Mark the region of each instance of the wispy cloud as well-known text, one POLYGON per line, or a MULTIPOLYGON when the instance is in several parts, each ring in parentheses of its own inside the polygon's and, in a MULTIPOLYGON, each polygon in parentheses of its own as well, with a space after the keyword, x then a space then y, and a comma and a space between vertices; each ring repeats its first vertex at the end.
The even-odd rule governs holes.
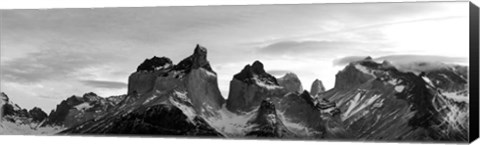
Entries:
POLYGON ((332 54, 337 54, 342 53, 347 54, 354 53, 352 54, 365 53, 378 53, 379 51, 383 51, 386 45, 381 43, 368 43, 349 41, 282 41, 278 42, 262 47, 258 48, 258 52, 259 52, 265 55, 271 55, 275 56, 282 55, 296 56, 301 55, 305 56, 306 55, 313 55, 321 57, 322 56, 328 56, 332 54))
POLYGON ((99 88, 116 89, 122 89, 127 87, 127 84, 123 82, 110 81, 92 80, 83 80, 82 83, 88 86, 90 86, 94 88, 99 88))
MULTIPOLYGON (((386 56, 381 56, 372 59, 379 62, 384 61, 388 61, 394 66, 401 71, 417 73, 427 71, 436 70, 448 67, 453 64, 456 65, 468 65, 468 58, 456 57, 441 56, 431 55, 390 55, 386 56)), ((333 62, 335 66, 343 66, 352 62, 358 61, 364 59, 366 56, 349 56, 343 58, 337 59, 333 62)))
POLYGON ((334 60, 333 63, 334 66, 343 66, 349 63, 365 59, 368 56, 349 56, 345 57, 337 59, 334 60))
POLYGON ((287 73, 291 72, 293 71, 285 70, 268 70, 267 72, 272 75, 277 76, 282 76, 286 74, 287 73))
POLYGON ((41 47, 40 51, 32 52, 25 55, 25 56, 6 61, 1 63, 1 80, 18 83, 37 83, 46 80, 54 80, 71 79, 77 74, 82 73, 81 70, 87 68, 106 64, 120 59, 117 55, 93 48, 86 47, 89 45, 67 42, 59 41, 46 43, 41 47))

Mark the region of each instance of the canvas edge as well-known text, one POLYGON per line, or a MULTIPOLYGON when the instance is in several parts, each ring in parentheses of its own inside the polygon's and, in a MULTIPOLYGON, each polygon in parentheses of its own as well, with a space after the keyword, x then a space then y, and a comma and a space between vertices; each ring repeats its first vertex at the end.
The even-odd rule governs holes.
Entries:
POLYGON ((470 107, 470 122, 469 141, 470 143, 476 140, 479 136, 479 123, 478 125, 479 119, 479 80, 480 82, 479 75, 479 8, 473 2, 469 2, 469 42, 470 48, 469 59, 470 63, 469 76, 470 80, 469 81, 470 98, 471 102, 470 107))

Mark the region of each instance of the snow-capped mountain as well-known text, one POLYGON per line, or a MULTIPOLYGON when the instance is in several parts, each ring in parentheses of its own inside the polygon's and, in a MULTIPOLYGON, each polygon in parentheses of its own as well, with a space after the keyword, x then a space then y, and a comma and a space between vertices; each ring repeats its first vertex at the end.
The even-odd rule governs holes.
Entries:
POLYGON ((62 132, 69 134, 85 133, 94 134, 144 134, 167 135, 185 135, 208 136, 224 136, 210 125, 205 119, 206 118, 219 115, 217 110, 221 109, 224 101, 218 88, 216 74, 211 68, 207 59, 207 51, 204 47, 197 45, 192 55, 186 58, 174 66, 169 59, 164 57, 160 58, 155 57, 142 63, 137 70, 129 78, 129 88, 127 96, 114 108, 103 115, 71 128, 62 132))
POLYGON ((35 107, 29 110, 22 108, 18 105, 11 101, 9 97, 2 91, 0 94, 0 134, 11 134, 9 135, 16 134, 22 135, 29 134, 51 134, 59 131, 62 129, 59 127, 41 127, 47 119, 47 115, 41 108, 35 107))
POLYGON ((102 115, 106 112, 114 107, 119 104, 119 100, 126 97, 124 95, 108 97, 108 98, 101 97, 96 94, 92 92, 88 92, 82 96, 72 96, 62 101, 58 106, 57 104, 56 109, 51 111, 48 117, 48 119, 45 125, 50 125, 70 127, 77 125, 91 119, 93 119, 102 115))
POLYGON ((247 65, 238 73, 234 75, 233 79, 230 83, 230 89, 228 98, 226 104, 226 106, 230 111, 239 113, 252 111, 254 109, 258 108, 262 100, 273 97, 281 97, 287 93, 286 89, 280 86, 276 78, 270 74, 267 73, 264 69, 263 63, 259 61, 255 61, 252 65, 247 65))
MULTIPOLYGON (((418 75, 411 72, 401 72, 387 62, 382 63, 378 63, 368 58, 364 60, 350 63, 346 68, 337 74, 336 79, 335 87, 328 91, 319 95, 319 98, 328 100, 336 103, 340 110, 340 118, 344 124, 344 128, 356 139, 369 140, 399 140, 403 141, 420 140, 455 141, 463 141, 468 139, 468 108, 463 104, 454 99, 449 99, 448 95, 443 94, 440 87, 436 87, 431 80, 436 80, 441 85, 441 81, 436 78, 439 74, 444 80, 457 80, 448 82, 453 83, 459 83, 453 86, 463 85, 461 80, 459 74, 445 70, 440 72, 451 74, 450 76, 445 75, 441 75, 437 71, 423 72, 418 75)), ((447 87, 449 90, 454 88, 447 87)), ((468 98, 468 95, 463 97, 468 98)))
POLYGON ((18 105, 11 101, 7 95, 3 92, 1 92, 0 95, 0 109, 1 107, 0 116, 0 120, 2 120, 19 123, 24 124, 26 124, 32 122, 38 123, 43 121, 47 119, 47 114, 41 109, 37 107, 35 107, 29 110, 22 108, 18 105))
POLYGON ((273 103, 266 100, 263 100, 260 104, 260 105, 255 114, 255 118, 254 118, 247 123, 247 124, 252 126, 252 129, 246 133, 247 137, 251 136, 265 138, 267 137, 272 138, 294 138, 295 134, 288 130, 287 128, 282 121, 277 113, 277 111, 274 104, 273 103))
MULTIPOLYGON (((406 141, 468 141, 469 120, 468 67, 449 65, 436 69, 410 71, 402 65, 402 69, 387 61, 377 62, 370 57, 350 63, 337 73, 334 88, 326 90, 321 81, 317 79, 312 84, 310 92, 303 89, 302 85, 297 75, 293 73, 287 73, 282 77, 276 78, 265 71, 266 66, 258 60, 248 64, 233 77, 230 83, 230 90, 226 101, 219 91, 216 72, 212 68, 207 58, 207 49, 197 44, 192 54, 175 65, 168 57, 153 57, 142 62, 129 77, 127 94, 105 98, 99 96, 94 93, 87 93, 82 96, 72 96, 63 101, 47 117, 38 107, 28 111, 10 102, 6 95, 2 93, 0 100, 3 116, 19 116, 34 121, 45 120, 44 126, 63 126, 68 128, 59 134, 133 134, 224 137, 231 138, 252 138, 327 139, 406 141)), ((15 122, 19 117, 9 120, 15 122)), ((419 62, 415 65, 425 65, 419 62)))

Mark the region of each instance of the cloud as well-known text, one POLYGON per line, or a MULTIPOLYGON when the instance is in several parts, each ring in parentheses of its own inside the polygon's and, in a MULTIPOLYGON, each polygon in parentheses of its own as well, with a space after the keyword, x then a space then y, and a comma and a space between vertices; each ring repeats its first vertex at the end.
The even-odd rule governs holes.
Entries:
POLYGON ((353 62, 365 59, 368 56, 348 56, 346 57, 345 57, 337 59, 334 60, 333 63, 334 66, 342 66, 347 64, 353 62))
MULTIPOLYGON (((454 64, 458 64, 462 65, 468 63, 468 58, 456 57, 443 56, 431 55, 389 55, 385 56, 381 56, 373 59, 374 61, 381 62, 386 60, 396 67, 398 70, 406 72, 412 72, 417 73, 429 71, 436 70, 448 67, 454 64)), ((338 59, 334 60, 333 64, 336 66, 342 66, 355 61, 361 60, 365 58, 365 56, 348 56, 338 59)))
POLYGON ((274 55, 295 54, 301 54, 314 52, 323 51, 321 52, 335 51, 339 49, 355 49, 354 46, 357 46, 361 44, 353 42, 330 41, 280 41, 282 42, 278 42, 270 44, 264 47, 259 48, 259 52, 266 54, 274 55))
POLYGON ((75 78, 78 74, 86 75, 90 74, 83 74, 82 69, 108 64, 110 62, 118 60, 119 56, 100 49, 93 48, 88 44, 65 42, 60 40, 55 42, 47 42, 42 45, 39 51, 28 53, 24 56, 9 60, 1 63, 1 78, 6 81, 20 83, 36 83, 47 80, 62 80, 75 78))
POLYGON ((274 76, 282 76, 286 74, 287 73, 291 72, 292 71, 284 70, 269 70, 266 72, 274 76))
POLYGON ((377 60, 386 60, 390 61, 394 63, 403 63, 422 62, 433 62, 452 63, 464 63, 468 62, 468 58, 458 57, 441 56, 431 55, 389 55, 385 56, 382 56, 374 59, 377 60))
POLYGON ((127 87, 127 84, 123 82, 109 81, 91 80, 83 80, 82 83, 88 86, 90 86, 95 88, 99 88, 116 89, 122 89, 127 87))

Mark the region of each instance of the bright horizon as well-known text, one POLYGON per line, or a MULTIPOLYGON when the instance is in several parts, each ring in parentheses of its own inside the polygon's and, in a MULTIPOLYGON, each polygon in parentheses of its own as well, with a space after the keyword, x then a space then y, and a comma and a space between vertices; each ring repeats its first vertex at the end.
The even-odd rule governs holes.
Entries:
POLYGON ((82 95, 88 92, 94 92, 103 97, 126 94, 128 77, 145 59, 155 56, 164 56, 170 58, 175 64, 192 54, 197 43, 208 49, 208 59, 213 69, 217 73, 219 87, 224 98, 228 97, 229 84, 234 75, 242 70, 244 66, 258 60, 264 64, 266 71, 277 77, 281 77, 287 72, 293 72, 299 77, 305 90, 310 90, 311 84, 315 79, 321 79, 327 89, 333 88, 335 74, 345 66, 335 62, 353 56, 370 56, 377 58, 386 56, 415 55, 410 58, 468 65, 468 9, 463 9, 469 2, 424 2, 422 3, 374 3, 352 4, 277 5, 234 6, 122 8, 68 9, 29 10, 2 10, 1 30, 1 91, 6 93, 12 101, 24 108, 40 107, 47 113, 63 100, 73 95, 82 95))

